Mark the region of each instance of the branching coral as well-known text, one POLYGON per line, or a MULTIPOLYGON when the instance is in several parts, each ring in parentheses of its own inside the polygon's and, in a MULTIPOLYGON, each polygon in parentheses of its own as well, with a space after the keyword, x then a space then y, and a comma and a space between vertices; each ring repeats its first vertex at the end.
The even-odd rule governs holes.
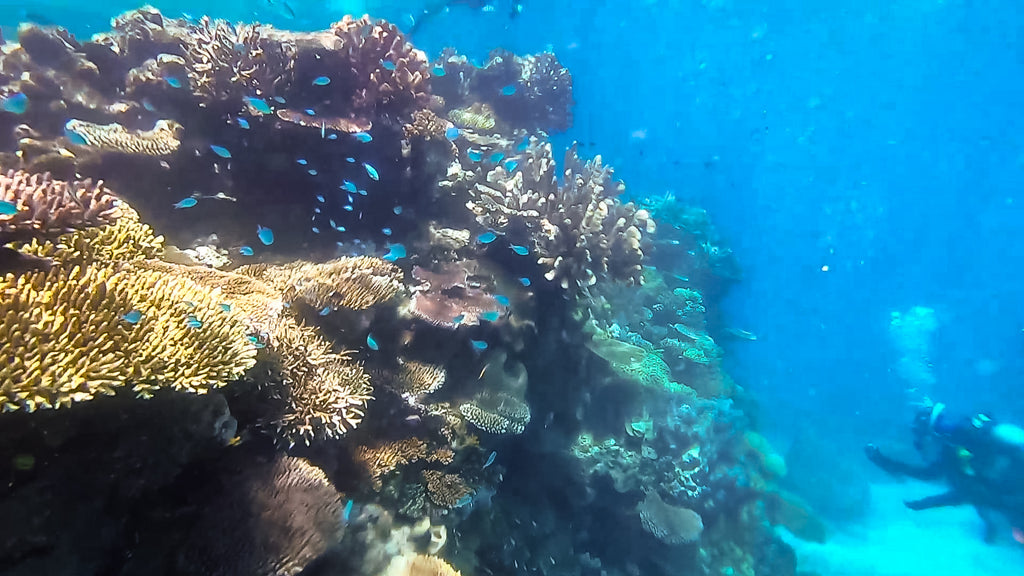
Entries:
POLYGON ((56 236, 76 230, 111 223, 121 215, 117 198, 99 182, 84 181, 66 182, 55 180, 46 175, 32 175, 19 171, 10 171, 5 175, 0 175, 0 201, 11 208, 0 213, 0 245, 14 241, 56 236))
POLYGON ((498 435, 523 433, 531 418, 531 409, 525 399, 528 377, 525 367, 520 362, 509 362, 505 351, 495 351, 485 366, 481 391, 469 401, 459 405, 459 411, 467 421, 483 431, 498 435))
POLYGON ((383 382, 386 386, 412 404, 423 396, 436 391, 444 385, 447 376, 444 367, 413 360, 399 359, 399 365, 397 369, 385 372, 381 374, 383 382))
POLYGON ((703 522, 701 516, 696 512, 687 508, 675 506, 668 504, 655 492, 649 492, 637 508, 643 528, 663 542, 670 544, 683 544, 696 541, 703 531, 703 522))
POLYGON ((270 267, 258 265, 240 268, 239 272, 257 277, 278 289, 289 299, 299 299, 317 308, 328 306, 361 310, 386 301, 398 294, 404 287, 402 280, 403 274, 400 268, 380 258, 361 256, 333 260, 325 263, 297 262, 285 265, 270 267))
POLYGON ((158 120, 152 129, 145 131, 130 131, 120 124, 115 123, 103 125, 72 119, 66 125, 66 129, 75 135, 81 144, 98 150, 118 153, 161 157, 174 154, 180 146, 181 125, 172 120, 158 120))
POLYGON ((473 491, 458 474, 445 473, 437 470, 424 470, 422 474, 430 500, 437 506, 446 509, 454 508, 464 503, 463 499, 472 495, 473 491))
POLYGON ((3 319, 0 353, 10 361, 0 368, 0 398, 6 410, 64 406, 102 394, 112 394, 116 388, 128 385, 143 396, 163 387, 202 393, 241 376, 255 361, 255 350, 238 315, 223 309, 219 295, 187 280, 126 266, 93 266, 84 269, 77 266, 7 278, 0 284, 0 315, 3 319))
POLYGON ((383 576, 461 576, 460 572, 438 557, 416 554, 405 554, 392 559, 383 576))
POLYGON ((503 304, 487 289, 492 288, 493 281, 478 265, 476 261, 465 260, 439 265, 439 271, 434 272, 418 267, 413 269, 413 277, 422 283, 416 287, 408 308, 411 314, 432 324, 448 328, 454 328, 461 324, 475 325, 484 320, 497 321, 507 311, 507 303, 503 304))
POLYGON ((382 487, 382 478, 399 467, 426 458, 427 454, 427 446, 425 442, 417 438, 407 438, 402 440, 387 442, 379 442, 369 445, 360 445, 353 454, 354 459, 367 473, 374 488, 378 490, 382 487))

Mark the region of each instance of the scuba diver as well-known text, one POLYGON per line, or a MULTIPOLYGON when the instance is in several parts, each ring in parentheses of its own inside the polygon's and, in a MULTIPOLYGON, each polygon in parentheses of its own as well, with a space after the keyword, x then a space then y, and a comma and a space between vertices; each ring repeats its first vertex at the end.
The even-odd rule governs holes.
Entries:
POLYGON ((998 514, 1002 514, 1010 523, 1014 539, 1024 545, 1024 429, 1016 425, 998 422, 986 415, 958 416, 950 413, 944 404, 928 402, 916 415, 913 427, 914 447, 923 456, 924 464, 905 463, 884 455, 875 444, 868 444, 865 449, 868 459, 890 474, 925 480, 946 480, 950 490, 940 494, 903 502, 912 510, 968 504, 973 505, 984 524, 984 540, 991 544, 998 534, 998 514))
MULTIPOLYGON (((475 10, 479 10, 483 12, 493 12, 497 10, 497 0, 441 0, 427 4, 419 16, 415 19, 409 31, 409 35, 413 35, 422 25, 431 20, 439 14, 449 10, 451 7, 461 5, 475 10)), ((515 18, 523 11, 523 4, 522 0, 511 0, 508 15, 511 20, 515 18)))

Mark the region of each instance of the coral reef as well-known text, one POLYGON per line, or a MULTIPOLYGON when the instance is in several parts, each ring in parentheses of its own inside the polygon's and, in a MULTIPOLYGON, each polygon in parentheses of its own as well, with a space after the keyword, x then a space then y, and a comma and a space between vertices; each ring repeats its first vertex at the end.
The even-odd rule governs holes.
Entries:
POLYGON ((689 509, 668 504, 655 492, 649 492, 638 506, 638 513, 644 529, 663 542, 670 544, 683 544, 692 542, 698 539, 703 531, 703 523, 699 514, 689 509))
POLYGON ((94 183, 88 180, 79 182, 65 182, 53 179, 47 175, 31 175, 24 172, 11 170, 0 176, 0 201, 6 208, 0 215, 0 245, 16 241, 57 236, 79 229, 113 223, 121 214, 117 198, 100 182, 94 183))

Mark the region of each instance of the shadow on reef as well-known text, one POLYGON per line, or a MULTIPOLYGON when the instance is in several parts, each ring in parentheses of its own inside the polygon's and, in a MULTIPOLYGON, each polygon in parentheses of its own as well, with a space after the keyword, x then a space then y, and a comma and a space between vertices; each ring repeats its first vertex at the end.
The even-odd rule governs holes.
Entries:
POLYGON ((0 55, 0 289, 0 352, 10 361, 0 369, 0 446, 6 531, 0 535, 0 571, 5 574, 405 575, 436 574, 795 574, 793 552, 774 535, 775 524, 817 541, 826 533, 808 506, 777 487, 787 464, 753 428, 748 395, 723 371, 717 300, 740 273, 703 211, 668 197, 628 204, 611 168, 570 148, 558 161, 546 134, 572 126, 572 77, 552 53, 520 56, 497 49, 481 67, 448 49, 432 62, 386 21, 347 17, 323 31, 291 32, 260 25, 166 18, 150 7, 116 17, 110 31, 81 42, 61 28, 24 25, 0 55))

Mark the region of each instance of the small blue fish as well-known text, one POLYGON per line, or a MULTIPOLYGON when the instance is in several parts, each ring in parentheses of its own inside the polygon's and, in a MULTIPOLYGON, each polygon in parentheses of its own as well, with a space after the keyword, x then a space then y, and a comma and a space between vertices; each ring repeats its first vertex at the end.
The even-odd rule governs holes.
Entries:
POLYGON ((483 158, 483 152, 475 150, 468 150, 467 155, 471 161, 476 162, 480 162, 483 158))
POLYGON ((511 245, 510 247, 515 254, 522 256, 529 255, 529 250, 527 247, 519 245, 511 245))
POLYGON ((367 143, 372 141, 373 137, 369 133, 363 132, 358 132, 353 134, 353 137, 358 141, 362 143, 367 143))
POLYGON ((495 152, 490 155, 489 160, 494 163, 498 163, 502 161, 504 158, 504 154, 500 152, 495 152))
POLYGON ((482 351, 487 349, 488 345, 486 341, 471 340, 470 341, 474 349, 482 351))
POLYGON ((272 110, 270 106, 263 100, 258 98, 250 97, 246 97, 245 100, 248 105, 257 111, 262 114, 271 114, 272 110))
POLYGON ((354 209, 355 208, 351 205, 345 205, 344 204, 343 209, 349 212, 352 212, 354 209))
POLYGON ((336 225, 333 220, 331 220, 331 224, 334 229, 340 232, 345 232, 346 230, 345 226, 336 225))
POLYGON ((390 71, 394 71, 397 67, 395 63, 391 61, 381 60, 381 64, 383 68, 390 71))
POLYGON ((356 185, 352 182, 348 180, 344 180, 340 188, 348 191, 352 193, 357 193, 357 189, 356 185))
MULTIPOLYGON (((316 214, 320 214, 321 212, 321 208, 317 207, 314 209, 314 213, 316 214)), ((315 219, 315 216, 314 217, 315 219)))
POLYGON ((391 236, 392 234, 392 229, 388 227, 384 227, 381 231, 386 236, 391 236))
POLYGON ((254 251, 251 247, 247 246, 243 246, 239 248, 239 253, 244 256, 252 256, 254 255, 254 251))
POLYGON ((526 150, 529 145, 529 139, 527 136, 517 147, 517 151, 521 152, 526 150))
POLYGON ((308 164, 308 162, 307 160, 303 158, 300 158, 296 160, 297 163, 304 166, 308 164))
POLYGON ((435 66, 432 71, 435 76, 442 77, 446 75, 446 71, 443 67, 439 66, 435 66))
POLYGON ((311 116, 315 116, 316 114, 315 110, 311 109, 305 109, 304 111, 307 115, 311 116))
POLYGON ((318 227, 314 226, 311 229, 313 233, 318 234, 320 233, 320 229, 318 227))
POLYGON ((220 303, 219 306, 222 311, 226 312, 230 312, 232 308, 230 304, 228 303, 220 303))
POLYGON ((460 136, 461 132, 459 128, 455 127, 449 127, 445 132, 445 137, 450 141, 454 141, 460 136))
POLYGON ((506 307, 510 305, 510 301, 509 298, 503 295, 495 295, 494 297, 497 302, 502 306, 506 307))
POLYGON ((494 232, 489 231, 480 234, 477 238, 478 241, 483 244, 490 244, 496 240, 497 236, 494 232))
POLYGON ((236 122, 240 128, 248 130, 249 128, 250 130, 250 125, 248 121, 246 119, 239 117, 240 118, 236 118, 236 122))
POLYGON ((510 159, 505 162, 504 167, 506 171, 510 172, 514 172, 518 166, 518 160, 510 159))
POLYGON ((222 146, 210 144, 210 149, 218 156, 222 158, 229 159, 232 157, 230 151, 226 148, 222 146))
POLYGON ((0 201, 0 215, 10 216, 18 213, 18 208, 14 203, 7 201, 0 201))
POLYGON ((482 468, 485 469, 495 462, 495 458, 496 460, 497 453, 496 451, 492 451, 488 457, 485 463, 482 468))
POLYGON ((347 524, 350 520, 353 511, 354 505, 354 500, 348 500, 345 505, 343 511, 342 518, 343 522, 347 524))
POLYGON ((193 315, 189 315, 186 320, 187 327, 195 329, 201 328, 204 324, 197 317, 193 315))
POLYGON ((198 201, 195 197, 187 197, 174 204, 173 207, 176 209, 183 209, 193 207, 197 205, 198 201))
POLYGON ((366 342, 369 348, 374 351, 379 351, 379 345, 376 340, 372 333, 368 333, 366 338, 366 342))
POLYGON ((331 308, 328 306, 326 306, 320 310, 318 314, 320 316, 324 316, 328 315, 331 311, 331 308))
POLYGON ((272 229, 258 225, 257 232, 258 237, 264 245, 269 245, 273 244, 274 240, 274 234, 272 229))
POLYGON ((141 311, 137 310, 133 310, 121 316, 123 320, 131 324, 135 324, 139 322, 143 315, 141 311))
POLYGON ((453 318, 453 324, 458 325, 462 323, 465 319, 465 314, 459 314, 453 318))
POLYGON ((529 278, 525 277, 521 277, 520 279, 519 277, 519 282, 525 287, 527 287, 531 286, 532 282, 529 278))
POLYGON ((394 262, 399 259, 407 256, 407 252, 405 247, 401 244, 395 244, 391 245, 388 253, 382 258, 390 262, 394 262))
POLYGON ((397 215, 401 215, 403 211, 403 210, 402 206, 397 206, 393 208, 393 213, 397 215))
POLYGON ((324 196, 320 195, 316 195, 316 198, 318 202, 323 203, 325 202, 325 200, 324 196))
POLYGON ((368 163, 363 163, 363 166, 370 178, 376 181, 380 180, 379 179, 379 175, 377 171, 373 166, 368 163))
POLYGON ((503 87, 500 91, 502 95, 506 96, 510 96, 516 94, 516 87, 514 84, 510 84, 503 87))
POLYGON ((325 86, 331 83, 331 79, 326 76, 319 76, 313 80, 312 84, 316 86, 325 86))
POLYGON ((65 126, 64 133, 66 138, 67 137, 71 144, 79 146, 87 146, 88 142, 85 137, 81 134, 65 126))
POLYGON ((246 338, 253 344, 254 348, 259 349, 265 348, 266 344, 261 341, 259 337, 250 335, 246 338))
POLYGON ((347 194, 347 201, 350 203, 354 203, 354 198, 352 194, 347 194))
POLYGON ((459 499, 455 504, 455 508, 460 508, 469 505, 473 501, 472 495, 466 495, 459 499))
POLYGON ((488 311, 486 312, 480 313, 479 317, 483 320, 490 322, 496 322, 500 317, 500 313, 497 311, 488 311))
POLYGON ((355 163, 355 158, 353 157, 346 157, 345 160, 349 163, 355 163))
POLYGON ((164 78, 167 84, 173 88, 182 88, 182 82, 179 78, 169 75, 164 78))
POLYGON ((328 135, 327 134, 327 139, 330 140, 336 140, 338 136, 338 135, 333 133, 328 135))
POLYGON ((315 169, 310 169, 306 171, 312 176, 314 176, 318 175, 318 171, 315 169))
POLYGON ((142 104, 144 109, 150 112, 155 112, 156 108, 148 98, 142 98, 142 104))
POLYGON ((364 189, 360 189, 356 191, 359 195, 366 196, 368 195, 367 191, 364 189))
POLYGON ((285 98, 280 96, 274 96, 272 99, 281 104, 285 104, 286 102, 285 98))

